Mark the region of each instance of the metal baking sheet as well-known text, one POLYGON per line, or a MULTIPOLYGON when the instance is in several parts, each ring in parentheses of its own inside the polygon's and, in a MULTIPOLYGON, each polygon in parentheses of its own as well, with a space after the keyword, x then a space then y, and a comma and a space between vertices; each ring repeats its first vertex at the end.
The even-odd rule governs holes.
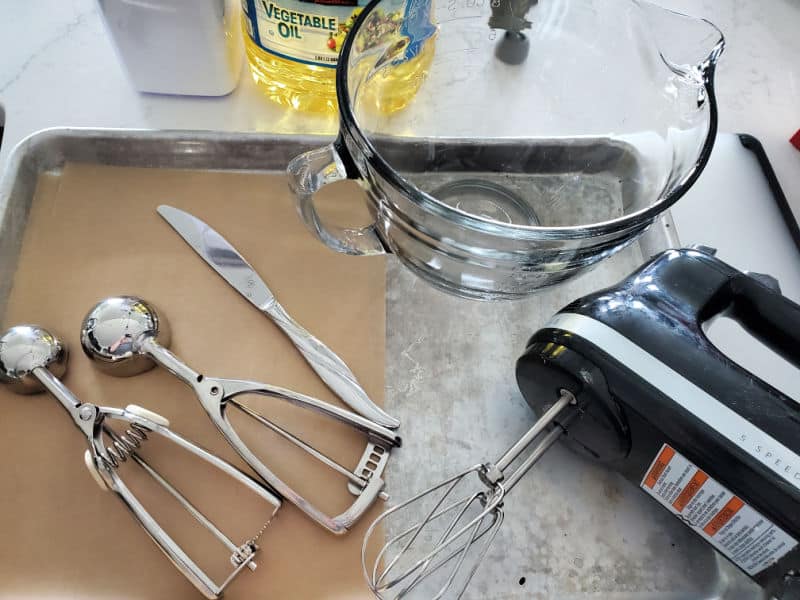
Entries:
MULTIPOLYGON (((581 295, 616 282, 656 252, 677 244, 674 228, 665 217, 640 240, 585 275, 525 300, 503 303, 482 303, 448 296, 413 276, 390 257, 387 264, 386 407, 403 421, 404 446, 390 467, 387 491, 399 500, 472 464, 498 456, 529 427, 535 418, 516 388, 513 366, 528 337, 560 308, 581 295)), ((507 498, 505 524, 465 598, 492 600, 528 599, 687 600, 703 599, 752 600, 766 598, 763 592, 667 512, 619 476, 556 445, 507 498)), ((322 138, 251 134, 122 130, 54 129, 38 132, 16 146, 0 186, 0 311, 4 310, 38 177, 42 173, 57 174, 66 162, 158 168, 282 172, 291 157, 328 141, 322 138)))

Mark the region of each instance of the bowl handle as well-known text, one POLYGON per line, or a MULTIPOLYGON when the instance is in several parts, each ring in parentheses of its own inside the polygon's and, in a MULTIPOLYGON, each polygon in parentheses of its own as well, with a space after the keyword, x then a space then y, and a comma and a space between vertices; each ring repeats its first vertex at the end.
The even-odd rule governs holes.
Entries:
POLYGON ((315 209, 313 199, 314 194, 326 184, 344 180, 348 178, 345 166, 334 145, 334 144, 306 152, 294 158, 287 167, 290 189, 294 194, 297 208, 302 220, 314 235, 327 246, 337 252, 354 255, 376 255, 385 254, 386 250, 378 236, 374 224, 361 228, 344 228, 324 225, 315 209))

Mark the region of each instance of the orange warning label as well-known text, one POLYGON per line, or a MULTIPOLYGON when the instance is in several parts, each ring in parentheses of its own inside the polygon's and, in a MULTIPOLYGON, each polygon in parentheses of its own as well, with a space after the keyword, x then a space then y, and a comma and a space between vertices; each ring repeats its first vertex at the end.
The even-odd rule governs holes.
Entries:
POLYGON ((705 533, 711 536, 717 534, 720 529, 727 524, 744 505, 744 502, 734 495, 727 503, 708 523, 703 529, 705 533))
POLYGON ((769 567, 797 545, 797 541, 672 448, 665 443, 645 473, 641 486, 646 492, 655 498, 744 571, 752 576, 769 567))
POLYGON ((652 489, 673 457, 675 452, 670 446, 665 445, 659 454, 651 467, 649 472, 645 480, 645 485, 652 489))
MULTIPOLYGON (((698 470, 677 498, 673 504, 674 509, 679 512, 684 510, 689 501, 692 500, 703 485, 709 478, 707 474, 700 470, 698 470)), ((648 486, 652 488, 654 486, 648 486)))

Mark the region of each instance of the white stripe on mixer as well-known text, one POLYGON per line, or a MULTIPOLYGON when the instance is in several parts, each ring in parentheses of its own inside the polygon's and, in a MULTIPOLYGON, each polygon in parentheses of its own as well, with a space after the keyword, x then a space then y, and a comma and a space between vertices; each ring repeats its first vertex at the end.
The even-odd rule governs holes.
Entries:
POLYGON ((686 410, 708 424, 733 443, 756 458, 765 466, 798 489, 800 489, 800 456, 671 368, 611 327, 590 317, 573 313, 561 313, 554 316, 544 327, 564 330, 580 336, 606 352, 672 399, 686 410))

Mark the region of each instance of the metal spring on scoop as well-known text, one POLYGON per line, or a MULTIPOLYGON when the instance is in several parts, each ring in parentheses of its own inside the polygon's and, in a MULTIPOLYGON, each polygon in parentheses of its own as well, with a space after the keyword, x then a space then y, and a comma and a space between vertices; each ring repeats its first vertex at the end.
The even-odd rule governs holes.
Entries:
POLYGON ((116 469, 130 457, 136 450, 140 448, 143 442, 148 439, 147 433, 149 430, 145 427, 137 423, 131 423, 130 428, 125 430, 124 434, 120 434, 112 435, 113 445, 106 448, 108 457, 102 457, 102 460, 109 469, 116 469))

